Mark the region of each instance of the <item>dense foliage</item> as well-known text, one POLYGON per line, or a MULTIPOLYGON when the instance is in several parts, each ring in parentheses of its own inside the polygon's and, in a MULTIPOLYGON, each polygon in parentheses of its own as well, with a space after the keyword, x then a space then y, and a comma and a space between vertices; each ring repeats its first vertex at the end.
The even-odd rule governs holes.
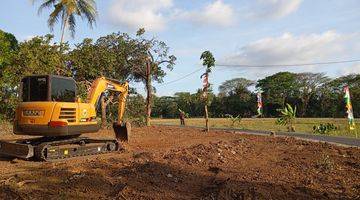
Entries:
MULTIPOLYGON (((257 104, 255 92, 249 89, 255 84, 256 87, 264 91, 263 95, 264 111, 264 117, 279 117, 281 113, 277 110, 284 108, 287 103, 298 108, 298 112, 297 117, 330 117, 339 118, 346 116, 343 87, 349 84, 355 117, 359 117, 360 101, 360 74, 354 74, 331 79, 320 73, 302 73, 280 72, 273 75, 260 79, 257 83, 243 78, 238 78, 225 81, 219 88, 219 94, 217 95, 210 93, 212 100, 209 109, 209 115, 212 117, 224 117, 228 114, 233 116, 252 117, 256 115, 257 104)), ((191 117, 199 117, 203 116, 203 103, 200 98, 201 92, 192 93, 182 92, 177 93, 172 97, 155 97, 163 100, 160 102, 155 100, 153 116, 156 117, 171 118, 178 115, 176 108, 179 108, 190 114, 191 117), (171 104, 171 107, 167 106, 171 104)))

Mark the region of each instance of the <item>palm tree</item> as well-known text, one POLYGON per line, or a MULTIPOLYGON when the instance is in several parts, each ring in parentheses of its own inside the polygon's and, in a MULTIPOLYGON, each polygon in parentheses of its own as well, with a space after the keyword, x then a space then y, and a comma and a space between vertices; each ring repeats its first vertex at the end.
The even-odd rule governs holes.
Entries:
MULTIPOLYGON (((74 37, 75 33, 76 21, 75 19, 76 15, 82 18, 87 20, 90 27, 92 28, 96 21, 97 12, 95 0, 41 0, 42 2, 38 10, 39 15, 45 8, 49 8, 54 7, 54 9, 49 16, 48 23, 49 28, 52 32, 55 24, 61 19, 61 39, 60 43, 63 43, 64 39, 65 30, 68 28, 70 31, 72 38, 74 37)), ((31 0, 34 2, 37 0, 31 0)))

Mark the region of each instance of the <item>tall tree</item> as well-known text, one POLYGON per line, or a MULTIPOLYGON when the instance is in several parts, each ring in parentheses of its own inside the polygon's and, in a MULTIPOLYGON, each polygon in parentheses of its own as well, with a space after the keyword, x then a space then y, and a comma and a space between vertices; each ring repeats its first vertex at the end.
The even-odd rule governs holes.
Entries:
POLYGON ((1 30, 0 31, 0 72, 2 72, 1 70, 7 65, 9 65, 18 48, 18 42, 13 34, 5 32, 1 30))
POLYGON ((264 108, 265 114, 272 116, 277 116, 277 111, 275 110, 285 107, 285 103, 293 98, 298 95, 298 89, 299 87, 296 81, 296 74, 289 72, 281 72, 274 74, 258 81, 256 87, 264 91, 263 95, 264 99, 264 108))
POLYGON ((298 83, 299 89, 298 87, 299 93, 299 98, 301 99, 301 103, 300 116, 303 117, 307 114, 306 113, 310 99, 313 95, 315 95, 319 88, 330 80, 324 73, 300 73, 296 75, 297 77, 296 79, 298 83))
POLYGON ((69 49, 68 45, 58 45, 52 42, 53 36, 48 34, 49 35, 35 37, 30 40, 23 42, 19 44, 19 49, 16 55, 12 61, 11 65, 17 67, 11 67, 9 72, 12 73, 15 79, 14 80, 16 85, 23 76, 37 74, 52 74, 70 76, 71 72, 67 65, 64 63, 67 59, 67 55, 65 53, 69 49))
POLYGON ((360 105, 359 101, 360 101, 360 74, 350 74, 350 75, 339 77, 324 84, 320 89, 319 95, 319 103, 321 107, 321 111, 322 117, 345 117, 345 110, 344 95, 343 90, 344 86, 349 86, 352 100, 354 113, 355 117, 359 116, 360 105))
POLYGON ((255 84, 255 82, 244 78, 233 78, 235 79, 227 80, 219 86, 219 97, 214 101, 218 100, 218 102, 211 104, 211 108, 218 110, 216 113, 231 114, 229 115, 237 116, 239 115, 243 117, 247 117, 253 115, 254 106, 256 105, 255 99, 255 95, 248 89, 255 84))
MULTIPOLYGON (((49 16, 48 23, 49 28, 53 31, 55 24, 61 19, 61 39, 60 43, 62 44, 64 41, 64 37, 66 29, 69 29, 72 37, 76 36, 75 35, 76 21, 76 16, 83 18, 81 19, 86 19, 90 27, 92 28, 96 21, 97 12, 95 0, 41 0, 42 2, 38 10, 38 15, 46 8, 54 8, 54 9, 49 16)), ((37 0, 31 0, 34 2, 37 0)))
POLYGON ((210 104, 208 96, 208 91, 210 86, 209 79, 209 74, 210 74, 212 69, 215 65, 215 59, 213 55, 210 51, 205 51, 201 54, 200 58, 203 62, 203 66, 207 67, 205 73, 200 77, 204 79, 203 82, 204 86, 203 87, 203 95, 205 103, 204 109, 205 113, 205 118, 206 130, 208 133, 209 129, 208 108, 209 103, 210 104))
POLYGON ((148 39, 144 38, 145 29, 142 28, 137 31, 137 38, 133 39, 130 39, 129 43, 130 55, 132 55, 128 57, 127 63, 131 70, 131 78, 136 81, 144 83, 147 94, 146 97, 146 125, 150 126, 153 90, 152 81, 156 81, 160 83, 163 81, 163 77, 167 74, 164 69, 165 66, 168 70, 172 70, 176 60, 175 56, 169 54, 169 48, 165 42, 154 39, 156 38, 148 39))
POLYGON ((12 112, 14 107, 13 100, 16 99, 14 88, 8 81, 15 77, 8 69, 12 67, 11 65, 12 61, 16 55, 18 50, 18 42, 13 34, 5 32, 0 29, 0 121, 2 118, 6 118, 13 115, 12 112))
POLYGON ((235 79, 227 80, 220 85, 219 88, 219 96, 228 96, 237 93, 238 91, 245 90, 251 86, 252 86, 256 83, 255 82, 244 78, 233 78, 235 79))

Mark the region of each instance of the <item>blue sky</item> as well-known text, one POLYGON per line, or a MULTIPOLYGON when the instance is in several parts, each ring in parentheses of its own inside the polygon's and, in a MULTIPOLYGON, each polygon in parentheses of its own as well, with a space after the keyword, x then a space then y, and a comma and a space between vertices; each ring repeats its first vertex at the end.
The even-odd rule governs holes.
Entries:
MULTIPOLYGON (((250 65, 307 63, 329 61, 360 59, 360 1, 355 0, 190 0, 98 0, 97 5, 99 14, 96 26, 92 30, 78 18, 75 38, 66 37, 71 44, 78 43, 87 37, 96 39, 100 36, 119 31, 133 33, 140 27, 146 27, 148 37, 154 36, 170 45, 171 51, 178 59, 173 71, 169 72, 164 81, 166 83, 180 78, 201 67, 199 56, 205 49, 213 52, 218 64, 246 64, 250 65)), ((46 22, 49 12, 44 12, 37 16, 37 10, 40 0, 34 5, 28 0, 3 0, 0 9, 0 29, 14 34, 20 41, 25 40, 37 35, 44 35, 50 32, 46 22)), ((222 82, 231 78, 242 77, 255 80, 279 71, 305 72, 303 71, 323 72, 332 77, 354 73, 360 73, 360 63, 347 63, 343 64, 300 67, 253 68, 225 67, 215 67, 210 79, 215 91, 222 82)), ((186 78, 170 84, 155 84, 157 95, 171 95, 179 91, 195 92, 202 85, 200 77, 202 70, 186 78)), ((55 40, 59 42, 59 25, 54 30, 55 40)), ((141 93, 143 85, 134 83, 141 93)))

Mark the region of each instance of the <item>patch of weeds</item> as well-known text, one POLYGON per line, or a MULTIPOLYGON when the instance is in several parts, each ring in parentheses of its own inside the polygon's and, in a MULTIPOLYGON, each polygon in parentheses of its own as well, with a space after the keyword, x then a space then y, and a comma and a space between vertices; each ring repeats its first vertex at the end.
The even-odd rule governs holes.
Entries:
POLYGON ((324 172, 329 172, 335 169, 335 164, 333 160, 331 159, 329 155, 323 154, 319 159, 316 164, 317 168, 324 172))
POLYGON ((330 123, 325 123, 327 124, 322 124, 313 126, 313 133, 318 134, 325 134, 327 135, 334 131, 338 130, 338 126, 337 128, 334 124, 330 123))

